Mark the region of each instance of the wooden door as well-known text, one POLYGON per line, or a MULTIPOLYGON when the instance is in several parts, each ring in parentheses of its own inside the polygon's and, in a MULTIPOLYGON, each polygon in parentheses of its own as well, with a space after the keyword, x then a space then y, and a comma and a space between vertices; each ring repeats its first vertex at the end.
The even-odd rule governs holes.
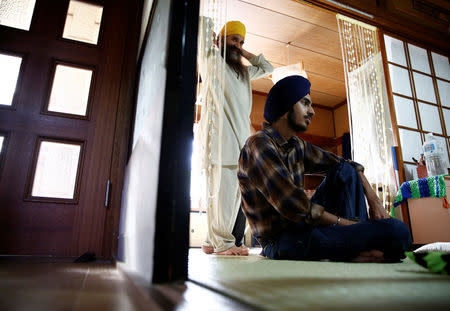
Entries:
POLYGON ((121 74, 124 56, 130 1, 110 0, 55 1, 51 0, 2 1, 0 16, 0 84, 4 87, 0 91, 0 141, 2 145, 0 159, 0 253, 4 255, 29 255, 78 256, 89 250, 101 257, 108 200, 107 187, 110 171, 114 132, 121 74))

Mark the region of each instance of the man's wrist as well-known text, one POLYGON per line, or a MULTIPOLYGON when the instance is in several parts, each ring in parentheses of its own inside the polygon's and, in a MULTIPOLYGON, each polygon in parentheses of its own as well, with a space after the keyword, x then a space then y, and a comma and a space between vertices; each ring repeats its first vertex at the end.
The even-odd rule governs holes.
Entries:
POLYGON ((243 49, 241 49, 242 56, 248 60, 250 61, 251 59, 255 57, 255 55, 243 49))
POLYGON ((336 223, 332 225, 335 226, 339 225, 339 224, 341 220, 341 219, 338 215, 336 223))

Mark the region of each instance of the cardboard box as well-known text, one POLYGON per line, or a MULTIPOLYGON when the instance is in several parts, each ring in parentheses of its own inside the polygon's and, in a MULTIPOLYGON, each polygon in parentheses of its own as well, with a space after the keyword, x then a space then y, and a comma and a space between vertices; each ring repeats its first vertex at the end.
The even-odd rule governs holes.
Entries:
MULTIPOLYGON (((413 240, 413 244, 426 244, 436 242, 450 242, 450 209, 443 207, 443 198, 421 198, 419 199, 408 199, 408 207, 412 232, 413 240)), ((447 199, 450 203, 450 178, 445 177, 447 199)))

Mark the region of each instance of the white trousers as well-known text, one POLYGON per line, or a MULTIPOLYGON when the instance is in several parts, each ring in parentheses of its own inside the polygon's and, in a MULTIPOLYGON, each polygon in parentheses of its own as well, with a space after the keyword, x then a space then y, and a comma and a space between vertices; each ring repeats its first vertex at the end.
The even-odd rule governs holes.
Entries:
POLYGON ((207 235, 202 245, 214 247, 214 252, 221 252, 235 246, 235 239, 232 233, 235 222, 237 217, 241 202, 241 195, 238 182, 237 173, 238 167, 236 164, 231 166, 222 166, 220 174, 212 174, 212 182, 218 190, 217 200, 213 200, 214 202, 207 209, 207 235))

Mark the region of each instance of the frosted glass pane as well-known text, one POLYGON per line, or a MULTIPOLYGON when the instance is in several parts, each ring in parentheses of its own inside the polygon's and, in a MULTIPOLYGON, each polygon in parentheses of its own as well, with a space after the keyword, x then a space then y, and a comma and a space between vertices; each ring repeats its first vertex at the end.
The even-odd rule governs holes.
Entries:
POLYGON ((437 77, 443 78, 447 80, 450 80, 450 66, 448 57, 432 52, 432 57, 435 73, 437 77))
POLYGON ((417 170, 416 171, 417 166, 416 165, 406 164, 405 162, 404 167, 405 171, 405 175, 406 181, 408 181, 418 179, 417 170))
POLYGON ((436 103, 435 90, 433 85, 432 78, 428 76, 414 72, 413 75, 417 98, 421 100, 427 101, 432 103, 436 103))
POLYGON ((418 159, 423 152, 422 149, 422 144, 419 132, 416 132, 403 129, 399 129, 400 139, 402 151, 403 161, 408 161, 413 162, 412 157, 418 159))
POLYGON ((404 49, 403 44, 403 42, 397 39, 384 35, 385 44, 386 48, 386 52, 388 61, 399 64, 405 66, 406 66, 406 61, 404 49))
POLYGON ((0 25, 2 25, 25 30, 29 30, 34 9, 35 5, 35 0, 0 0, 0 25))
POLYGON ((448 138, 444 139, 447 141, 447 146, 446 144, 447 150, 447 168, 450 169, 450 157, 448 156, 450 140, 448 138))
POLYGON ((33 184, 31 196, 73 199, 81 147, 80 145, 68 144, 45 141, 41 141, 33 184))
POLYGON ((450 107, 450 83, 446 82, 442 80, 437 79, 437 83, 440 99, 442 105, 446 107, 450 107))
POLYGON ((437 106, 430 105, 423 103, 419 102, 418 105, 419 105, 419 109, 422 126, 422 129, 427 132, 431 132, 435 133, 442 134, 442 130, 437 106))
POLYGON ((447 133, 447 135, 450 135, 450 109, 447 109, 443 108, 442 111, 443 111, 444 121, 447 133))
POLYGON ((22 58, 3 54, 0 54, 0 105, 11 106, 13 99, 19 74, 22 58))
POLYGON ((411 64, 412 68, 426 73, 431 74, 431 72, 428 59, 427 51, 424 49, 411 44, 408 44, 409 54, 410 54, 411 64))
POLYGON ((392 87, 393 92, 408 96, 412 96, 410 82, 408 72, 407 70, 397 66, 389 64, 389 69, 392 87))
POLYGON ((416 117, 414 109, 414 105, 413 101, 399 96, 394 95, 394 100, 397 122, 397 124, 400 125, 413 128, 417 128, 417 124, 416 117))
POLYGON ((79 1, 71 0, 69 4, 63 35, 63 38, 65 38, 88 43, 97 44, 100 29, 103 7, 101 6, 79 1))
POLYGON ((446 161, 447 166, 449 165, 449 161, 447 149, 446 140, 444 137, 440 136, 438 136, 434 135, 435 139, 441 142, 442 146, 444 146, 444 151, 445 151, 443 155, 442 156, 444 161, 446 161))
POLYGON ((83 69, 62 65, 57 65, 56 68, 48 107, 48 111, 60 112, 84 116, 86 115, 89 94, 92 75, 92 70, 83 69))

